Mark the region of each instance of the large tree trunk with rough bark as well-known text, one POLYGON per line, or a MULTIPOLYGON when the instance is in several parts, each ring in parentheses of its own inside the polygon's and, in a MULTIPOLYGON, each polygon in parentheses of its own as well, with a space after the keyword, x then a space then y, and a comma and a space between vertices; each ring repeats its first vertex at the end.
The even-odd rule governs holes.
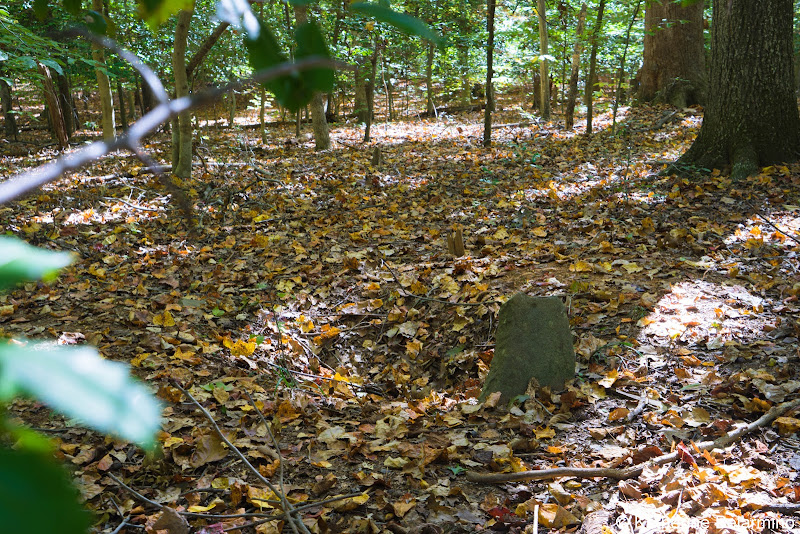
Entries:
POLYGON ((643 64, 639 74, 638 99, 644 102, 655 101, 681 107, 704 103, 706 78, 703 26, 703 2, 695 2, 685 6, 668 0, 656 0, 646 2, 643 64))
MULTIPOLYGON (((194 11, 180 11, 176 28, 172 60, 175 83, 175 98, 188 97, 189 91, 186 64, 186 53, 189 28, 194 11)), ((191 113, 187 111, 180 114, 177 119, 177 132, 173 131, 173 174, 182 179, 190 178, 191 174, 192 152, 192 134, 191 113)))
POLYGON ((800 149, 800 119, 793 85, 792 42, 793 0, 715 0, 713 4, 712 46, 708 96, 703 125, 693 145, 677 162, 679 166, 686 165, 709 169, 729 167, 735 180, 757 173, 761 166, 796 160, 800 149))

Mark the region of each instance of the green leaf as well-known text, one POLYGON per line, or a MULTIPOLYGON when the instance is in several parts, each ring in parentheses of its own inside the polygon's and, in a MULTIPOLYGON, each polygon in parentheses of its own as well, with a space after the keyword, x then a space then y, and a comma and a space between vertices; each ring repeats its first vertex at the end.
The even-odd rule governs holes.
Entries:
POLYGON ((63 6, 65 10, 69 13, 73 15, 79 15, 82 5, 82 0, 63 0, 63 6))
POLYGON ((57 61, 50 59, 40 59, 40 63, 58 72, 58 74, 63 75, 64 73, 61 65, 57 61))
POLYGON ((70 264, 74 258, 71 253, 49 251, 33 247, 15 238, 0 237, 0 290, 6 289, 24 281, 41 279, 48 281, 56 278, 57 270, 70 264))
POLYGON ((85 347, 60 347, 43 343, 29 346, 10 345, 0 345, 0 401, 7 401, 17 394, 23 393, 35 397, 66 416, 80 419, 88 426, 104 433, 111 433, 146 447, 154 445, 154 435, 160 424, 160 406, 145 387, 130 376, 126 365, 102 359, 93 348, 85 347))
POLYGON ((87 10, 84 19, 90 31, 98 35, 106 35, 108 27, 106 19, 102 14, 92 10, 87 10))
POLYGON ((389 24, 408 34, 419 36, 432 42, 441 47, 446 43, 443 37, 433 30, 426 24, 418 18, 402 13, 397 12, 387 7, 378 4, 365 2, 360 2, 351 4, 350 9, 355 12, 374 18, 375 20, 389 24))
POLYGON ((192 10, 194 5, 194 0, 139 0, 139 11, 141 16, 154 32, 159 26, 173 15, 182 10, 192 10))
POLYGON ((87 534, 91 525, 91 516, 80 507, 77 491, 71 484, 65 471, 51 459, 46 456, 29 451, 0 448, 0 515, 3 532, 34 534, 87 534))
MULTIPOLYGON (((331 57, 324 37, 316 22, 310 21, 298 26, 295 32, 295 38, 297 45, 295 54, 297 58, 319 57, 329 59, 331 57)), ((334 73, 332 68, 318 68, 305 70, 301 72, 302 79, 310 92, 328 92, 333 89, 334 79, 334 73)))
MULTIPOLYGON (((260 29, 258 36, 254 39, 249 35, 245 35, 244 40, 248 52, 250 64, 254 72, 262 71, 288 62, 272 32, 263 22, 259 19, 260 29)), ((276 78, 263 83, 264 87, 274 94, 277 101, 291 111, 295 111, 305 105, 310 100, 311 95, 305 87, 302 79, 298 72, 276 78)))

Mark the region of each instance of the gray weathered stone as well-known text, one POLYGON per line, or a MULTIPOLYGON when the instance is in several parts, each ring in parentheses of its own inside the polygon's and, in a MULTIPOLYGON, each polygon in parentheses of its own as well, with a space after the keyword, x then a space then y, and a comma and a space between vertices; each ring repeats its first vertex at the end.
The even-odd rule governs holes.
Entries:
POLYGON ((571 332, 565 306, 559 297, 533 297, 523 294, 516 294, 500 308, 494 357, 479 400, 484 400, 491 392, 500 391, 502 399, 506 401, 525 393, 531 378, 536 378, 540 386, 548 386, 554 391, 563 390, 566 382, 575 377, 575 357, 571 332))

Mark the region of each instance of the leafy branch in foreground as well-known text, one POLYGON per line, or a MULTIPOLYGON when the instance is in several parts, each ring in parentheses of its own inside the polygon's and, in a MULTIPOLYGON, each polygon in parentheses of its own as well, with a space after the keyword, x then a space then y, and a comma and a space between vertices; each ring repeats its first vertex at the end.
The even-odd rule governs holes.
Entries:
MULTIPOLYGON (((126 365, 102 359, 94 348, 86 347, 60 347, 53 343, 33 343, 15 340, 0 340, 0 408, 18 395, 25 395, 41 401, 68 417, 77 419, 92 429, 113 434, 152 449, 155 444, 154 436, 160 425, 160 406, 146 387, 131 378, 126 365)), ((91 518, 80 506, 77 494, 64 470, 54 461, 50 441, 4 416, 0 420, 0 514, 9 532, 80 534, 87 531, 91 518), (42 500, 48 503, 48 514, 41 513, 42 500)), ((41 250, 13 238, 0 237, 0 289, 7 289, 21 282, 54 279, 58 270, 72 262, 73 254, 41 250)))

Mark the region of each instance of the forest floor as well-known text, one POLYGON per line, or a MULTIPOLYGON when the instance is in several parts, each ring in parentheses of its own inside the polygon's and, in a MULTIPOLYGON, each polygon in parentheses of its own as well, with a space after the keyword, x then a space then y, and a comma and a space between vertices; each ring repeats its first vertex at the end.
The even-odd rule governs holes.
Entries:
MULTIPOLYGON (((279 500, 219 438, 209 420, 177 386, 185 388, 257 470, 283 492, 311 532, 532 532, 534 523, 549 530, 574 530, 594 510, 609 511, 593 528, 608 524, 616 532, 701 532, 781 530, 799 508, 800 420, 787 415, 720 450, 700 453, 692 444, 729 434, 783 401, 798 397, 800 166, 775 166, 746 181, 734 182, 721 171, 707 176, 658 173, 688 147, 699 129, 701 115, 686 109, 657 126, 674 109, 624 108, 614 137, 608 115, 599 116, 595 136, 568 134, 557 123, 496 129, 492 148, 481 147, 482 125, 478 114, 373 126, 373 143, 364 146, 360 127, 333 125, 333 149, 315 154, 312 142, 275 128, 264 145, 253 128, 204 129, 199 136, 193 179, 181 185, 194 201, 194 231, 141 161, 119 153, 0 210, 1 228, 40 246, 75 251, 79 259, 52 285, 30 284, 0 298, 0 334, 96 345, 104 357, 129 363, 165 403, 161 453, 149 458, 134 446, 84 430, 33 401, 18 400, 11 412, 52 437, 96 517, 96 532, 189 532, 244 532, 275 533, 291 529, 281 518, 279 500), (518 293, 561 296, 567 305, 578 359, 576 378, 564 393, 517 399, 512 405, 476 401, 492 358, 497 313, 503 301, 518 293), (629 467, 671 451, 680 452, 676 462, 652 463, 631 479, 564 477, 494 484, 468 482, 467 471, 500 473, 557 467, 629 467), (446 236, 457 227, 463 231, 467 254, 457 258, 449 254, 446 236), (373 146, 380 147, 382 162, 373 165, 373 146)), ((0 157, 0 176, 36 165, 56 155, 50 148, 0 157)), ((169 152, 168 136, 158 135, 145 148, 163 162, 169 152)), ((495 123, 520 121, 509 112, 495 123)))

